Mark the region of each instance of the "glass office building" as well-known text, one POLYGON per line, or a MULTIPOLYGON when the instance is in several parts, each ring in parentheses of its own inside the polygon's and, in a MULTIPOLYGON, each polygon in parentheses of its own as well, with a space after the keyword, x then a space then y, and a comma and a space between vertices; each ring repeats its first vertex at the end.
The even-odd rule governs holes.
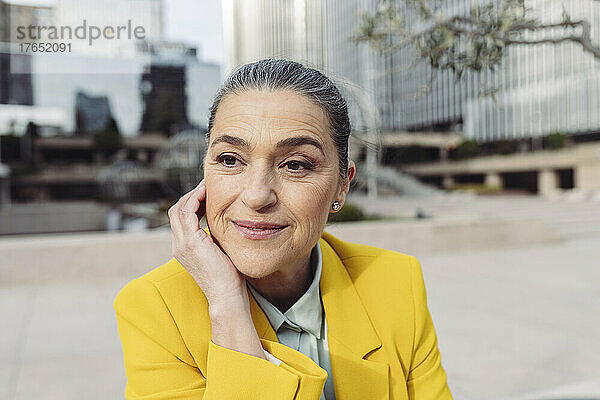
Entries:
MULTIPOLYGON (((246 62, 266 57, 289 57, 321 68, 335 78, 354 84, 377 106, 381 131, 461 131, 467 137, 483 142, 517 138, 532 138, 558 132, 570 134, 600 132, 600 62, 574 42, 528 46, 509 47, 501 66, 494 72, 466 73, 459 82, 450 71, 434 72, 435 78, 427 91, 431 75, 431 68, 424 63, 415 65, 414 50, 407 48, 384 58, 364 44, 356 45, 351 39, 360 24, 362 12, 376 9, 378 0, 259 0, 252 2, 240 0, 223 0, 224 31, 226 43, 226 71, 246 62), (489 95, 496 91, 494 98, 489 95)), ((560 22, 564 7, 574 20, 585 19, 590 23, 592 42, 600 44, 600 2, 591 0, 526 0, 526 5, 541 22, 560 22)), ((473 0, 445 0, 446 13, 468 13, 473 0)), ((362 123, 360 116, 353 119, 354 125, 360 130, 362 123)), ((415 24, 419 22, 408 15, 407 22, 415 24)), ((531 39, 537 33, 527 33, 531 39)), ((551 35, 560 35, 558 30, 551 35)))

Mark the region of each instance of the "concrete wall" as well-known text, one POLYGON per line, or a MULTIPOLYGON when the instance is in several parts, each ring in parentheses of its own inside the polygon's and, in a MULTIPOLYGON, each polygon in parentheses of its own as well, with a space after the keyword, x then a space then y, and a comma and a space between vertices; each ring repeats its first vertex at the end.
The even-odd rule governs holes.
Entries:
MULTIPOLYGON (((96 233, 48 235, 41 236, 5 238, 0 241, 0 285, 29 282, 70 281, 78 280, 91 281, 106 279, 117 276, 137 277, 171 259, 171 232, 168 228, 139 233, 96 233)), ((537 243, 558 242, 560 238, 543 222, 530 220, 508 221, 498 220, 470 221, 463 219, 456 220, 405 222, 396 221, 378 222, 340 223, 327 226, 325 230, 344 240, 385 248, 417 256, 431 253, 470 249, 513 246, 527 246, 537 243)))
POLYGON ((556 242, 561 240, 557 234, 543 221, 522 219, 518 220, 486 219, 471 220, 467 218, 454 218, 447 220, 427 220, 411 222, 360 222, 333 224, 325 230, 344 240, 390 249, 404 253, 414 255, 424 254, 432 252, 446 252, 517 246, 526 246, 539 243, 556 242))
POLYGON ((48 203, 14 204, 5 206, 0 208, 0 235, 48 232, 83 231, 96 231, 105 229, 108 206, 91 202, 60 202, 56 203, 48 203))

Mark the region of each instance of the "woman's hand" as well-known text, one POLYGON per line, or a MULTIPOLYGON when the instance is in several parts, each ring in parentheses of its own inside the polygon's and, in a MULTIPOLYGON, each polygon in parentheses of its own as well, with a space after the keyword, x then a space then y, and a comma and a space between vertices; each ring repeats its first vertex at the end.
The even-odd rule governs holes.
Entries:
POLYGON ((248 295, 246 291, 245 280, 228 257, 205 231, 199 227, 199 221, 205 213, 206 188, 203 179, 198 186, 180 198, 168 211, 173 237, 172 251, 174 256, 191 275, 204 293, 209 303, 209 314, 211 321, 211 337, 215 344, 264 359, 265 355, 251 318, 248 295))
POLYGON ((211 307, 235 303, 241 296, 247 300, 247 294, 245 288, 245 281, 230 259, 204 230, 199 227, 199 221, 205 213, 206 187, 203 179, 198 186, 181 197, 168 211, 170 223, 173 234, 172 251, 174 256, 191 275, 204 293, 211 307))

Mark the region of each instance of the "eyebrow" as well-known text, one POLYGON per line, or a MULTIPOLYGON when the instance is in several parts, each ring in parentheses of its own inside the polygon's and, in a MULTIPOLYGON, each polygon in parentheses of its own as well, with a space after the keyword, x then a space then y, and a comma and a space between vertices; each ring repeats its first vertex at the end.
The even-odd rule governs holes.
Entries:
POLYGON ((276 148, 287 148, 294 147, 302 145, 311 145, 323 152, 323 149, 320 143, 316 140, 309 137, 303 136, 295 136, 293 137, 287 138, 280 141, 276 144, 276 148))
MULTIPOLYGON (((323 148, 320 143, 316 140, 309 137, 303 136, 295 136, 293 137, 287 138, 280 141, 275 146, 277 149, 294 147, 302 145, 311 145, 317 148, 324 154, 323 148)), ((225 134, 218 137, 212 142, 211 147, 221 142, 228 143, 234 146, 241 147, 250 147, 249 143, 245 140, 241 138, 234 136, 225 134)))
POLYGON ((210 147, 212 147, 221 142, 228 143, 235 146, 240 147, 249 147, 249 146, 248 142, 241 138, 235 136, 229 135, 222 135, 218 137, 212 142, 212 143, 210 147))

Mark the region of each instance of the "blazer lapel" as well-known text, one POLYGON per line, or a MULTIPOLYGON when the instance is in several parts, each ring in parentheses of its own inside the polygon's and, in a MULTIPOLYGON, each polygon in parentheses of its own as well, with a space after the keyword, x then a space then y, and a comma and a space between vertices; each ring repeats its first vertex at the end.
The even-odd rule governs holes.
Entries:
POLYGON ((350 277, 343 263, 335 251, 323 237, 320 241, 323 265, 320 287, 328 330, 327 335, 336 398, 340 400, 359 399, 389 399, 389 368, 387 364, 373 361, 366 359, 369 353, 381 347, 381 342, 372 325, 350 277))
POLYGON ((251 316, 256 330, 259 337, 263 339, 266 339, 271 341, 278 342, 277 336, 272 327, 268 319, 265 314, 256 301, 252 295, 249 289, 247 289, 247 293, 249 298, 250 310, 251 316))
MULTIPOLYGON (((368 360, 369 353, 381 347, 382 344, 372 325, 346 268, 335 251, 324 238, 320 238, 323 266, 320 284, 321 295, 327 324, 327 336, 336 400, 362 400, 366 399, 381 400, 389 400, 389 366, 384 363, 368 360)), ((251 316, 259 337, 265 339, 278 342, 277 336, 264 313, 248 289, 251 316)))

